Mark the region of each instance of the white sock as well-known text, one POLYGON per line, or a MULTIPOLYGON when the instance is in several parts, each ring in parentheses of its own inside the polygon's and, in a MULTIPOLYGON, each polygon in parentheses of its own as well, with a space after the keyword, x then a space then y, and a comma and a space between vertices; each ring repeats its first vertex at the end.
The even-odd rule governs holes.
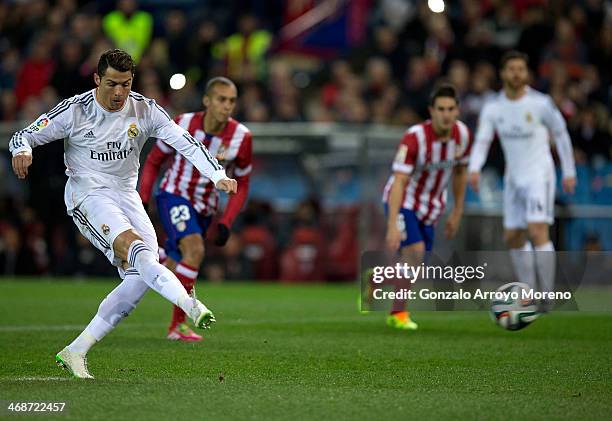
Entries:
POLYGON ((129 265, 137 270, 146 284, 165 298, 174 304, 178 306, 189 315, 192 308, 192 301, 185 289, 174 273, 158 262, 155 254, 140 240, 136 240, 130 246, 128 252, 128 261, 129 265))
POLYGON ((125 276, 122 282, 112 291, 108 295, 102 302, 99 307, 97 313, 85 329, 67 348, 72 352, 76 352, 86 354, 93 345, 98 342, 118 325, 121 320, 128 316, 142 298, 148 289, 147 285, 133 268, 125 272, 125 276))
POLYGON ((532 246, 530 242, 526 241, 524 245, 520 248, 510 249, 509 252, 516 276, 518 281, 528 284, 531 288, 535 288, 536 273, 535 258, 532 246))
MULTIPOLYGON (((89 332, 89 328, 93 321, 93 319, 90 323, 72 343, 66 347, 72 352, 83 354, 86 354, 91 347, 97 342, 96 338, 89 332)), ((97 317, 95 315, 94 319, 97 317)))
POLYGON ((535 247, 535 255, 536 266, 540 287, 540 291, 545 292, 553 292, 555 289, 555 278, 556 258, 554 244, 550 241, 542 245, 535 247))

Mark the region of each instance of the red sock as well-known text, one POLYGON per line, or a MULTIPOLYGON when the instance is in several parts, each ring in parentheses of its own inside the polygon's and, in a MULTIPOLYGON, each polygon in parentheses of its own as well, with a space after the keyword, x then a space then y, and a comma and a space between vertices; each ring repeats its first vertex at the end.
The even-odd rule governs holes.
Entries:
MULTIPOLYGON (((180 262, 177 266, 174 272, 181 283, 189 294, 192 290, 198 275, 197 269, 190 266, 182 262, 180 262)), ((170 329, 172 329, 178 325, 185 322, 186 315, 182 309, 175 305, 173 308, 173 314, 170 329)))

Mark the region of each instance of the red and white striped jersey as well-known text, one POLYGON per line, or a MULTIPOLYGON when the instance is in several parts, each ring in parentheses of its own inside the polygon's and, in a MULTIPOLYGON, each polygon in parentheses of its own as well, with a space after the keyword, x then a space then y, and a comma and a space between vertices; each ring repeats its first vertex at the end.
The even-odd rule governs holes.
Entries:
MULTIPOLYGON (((208 149, 211 155, 216 157, 220 164, 224 166, 230 175, 237 178, 248 176, 252 170, 252 140, 251 133, 246 126, 231 118, 222 133, 218 135, 211 135, 204 132, 203 127, 204 112, 182 114, 175 118, 177 124, 188 131, 198 142, 202 142, 208 149)), ((190 201, 196 211, 202 215, 212 215, 216 213, 219 199, 219 195, 213 183, 205 177, 187 160, 181 154, 174 154, 173 162, 166 171, 161 181, 160 188, 170 193, 182 196, 190 201)), ((169 155, 176 151, 159 140, 156 145, 161 151, 169 155)))
MULTIPOLYGON (((402 208, 413 210, 416 214, 420 221, 428 225, 434 225, 444 210, 447 196, 447 189, 452 173, 452 168, 456 165, 467 165, 472 144, 472 134, 463 122, 457 121, 452 129, 450 139, 446 141, 437 138, 430 119, 423 123, 410 127, 406 132, 398 148, 392 167, 393 171, 411 175, 402 200, 402 208)), ((390 190, 395 177, 391 175, 385 187, 383 195, 383 202, 387 203, 390 190)))

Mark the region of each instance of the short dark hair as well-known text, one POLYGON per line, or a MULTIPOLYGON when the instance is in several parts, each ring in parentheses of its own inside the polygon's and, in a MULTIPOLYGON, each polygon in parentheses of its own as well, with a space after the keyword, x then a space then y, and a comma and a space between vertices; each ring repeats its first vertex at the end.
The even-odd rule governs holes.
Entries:
POLYGON ((104 74, 109 66, 116 70, 122 72, 130 71, 133 76, 135 72, 135 63, 132 57, 126 52, 120 49, 112 49, 104 52, 100 57, 97 67, 97 73, 101 78, 104 74))
POLYGON ((455 87, 452 85, 447 83, 443 83, 434 89, 430 96, 429 104, 432 108, 437 98, 444 97, 451 98, 455 100, 457 104, 459 103, 459 99, 458 99, 455 87))
POLYGON ((228 86, 234 86, 235 88, 235 84, 229 79, 228 78, 219 76, 220 77, 215 77, 209 80, 206 85, 205 90, 205 95, 208 96, 211 94, 212 90, 216 85, 220 84, 228 86))
POLYGON ((524 61, 527 66, 529 63, 528 55, 524 53, 517 50, 512 50, 503 54, 501 59, 500 62, 500 68, 503 69, 506 65, 508 61, 516 59, 519 59, 524 61))

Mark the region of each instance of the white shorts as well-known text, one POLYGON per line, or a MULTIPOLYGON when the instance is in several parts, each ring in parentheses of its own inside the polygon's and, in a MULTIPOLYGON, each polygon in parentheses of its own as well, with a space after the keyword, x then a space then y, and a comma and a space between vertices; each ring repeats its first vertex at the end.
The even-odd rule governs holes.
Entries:
POLYGON ((526 229, 529 223, 545 223, 552 225, 554 221, 555 175, 533 181, 526 185, 517 185, 507 178, 504 181, 504 188, 503 197, 504 202, 503 223, 505 229, 526 229))
POLYGON ((121 269, 122 261, 114 255, 113 244, 118 235, 129 230, 134 230, 142 239, 151 251, 157 255, 158 249, 157 237, 153 226, 142 204, 139 194, 135 191, 116 191, 106 188, 95 190, 86 197, 78 207, 68 212, 83 235, 97 248, 102 251, 111 263, 121 269))

